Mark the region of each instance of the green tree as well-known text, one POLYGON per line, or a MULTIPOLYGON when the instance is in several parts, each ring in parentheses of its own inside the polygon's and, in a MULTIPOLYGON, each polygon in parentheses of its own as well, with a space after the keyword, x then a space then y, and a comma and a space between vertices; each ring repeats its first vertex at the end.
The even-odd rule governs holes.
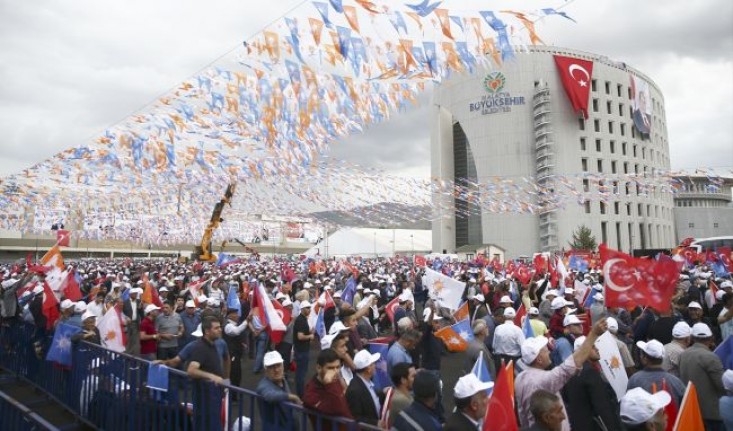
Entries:
POLYGON ((594 251, 597 247, 597 243, 596 239, 593 235, 591 229, 584 225, 580 225, 572 235, 572 241, 568 244, 574 249, 585 250, 589 250, 594 251))

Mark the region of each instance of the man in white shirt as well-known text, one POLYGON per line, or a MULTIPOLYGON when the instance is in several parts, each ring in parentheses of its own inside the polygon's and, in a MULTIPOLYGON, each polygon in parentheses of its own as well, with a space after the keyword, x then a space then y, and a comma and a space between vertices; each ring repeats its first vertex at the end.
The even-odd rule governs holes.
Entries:
POLYGON ((496 327, 493 343, 493 348, 495 360, 500 364, 501 359, 507 362, 510 360, 518 360, 521 356, 521 347, 525 340, 525 336, 520 328, 514 324, 513 320, 516 316, 515 310, 511 307, 504 308, 504 323, 496 327))
POLYGON ((104 302, 105 294, 101 292, 95 296, 95 300, 88 304, 87 310, 95 315, 98 319, 102 317, 106 311, 104 306, 104 302))
POLYGON ((239 325, 236 321, 239 319, 238 310, 234 309, 230 309, 227 313, 227 321, 224 330, 224 334, 223 338, 226 342, 230 353, 231 361, 231 375, 230 377, 232 385, 239 386, 241 381, 241 374, 242 370, 241 361, 244 351, 244 345, 246 341, 246 336, 244 332, 247 329, 248 323, 247 319, 243 319, 239 325))

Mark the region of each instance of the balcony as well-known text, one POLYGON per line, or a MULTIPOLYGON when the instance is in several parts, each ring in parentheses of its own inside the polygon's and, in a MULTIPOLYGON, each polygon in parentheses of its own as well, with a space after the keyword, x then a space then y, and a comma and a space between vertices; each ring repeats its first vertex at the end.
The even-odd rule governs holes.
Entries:
POLYGON ((548 128, 543 128, 543 129, 535 131, 535 138, 537 138, 551 134, 552 134, 552 130, 548 128))

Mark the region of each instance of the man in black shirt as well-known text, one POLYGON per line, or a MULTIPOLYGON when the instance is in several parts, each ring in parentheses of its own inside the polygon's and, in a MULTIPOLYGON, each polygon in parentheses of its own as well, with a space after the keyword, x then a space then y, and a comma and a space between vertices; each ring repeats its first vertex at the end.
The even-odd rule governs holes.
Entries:
POLYGON ((222 331, 221 323, 216 318, 210 317, 206 317, 202 323, 203 337, 196 341, 191 353, 191 359, 188 366, 187 371, 190 377, 197 379, 206 379, 218 384, 222 382, 223 378, 223 366, 221 358, 216 349, 214 341, 222 336, 222 331))
POLYGON ((311 341, 315 336, 308 323, 308 317, 311 311, 311 304, 307 301, 302 301, 300 305, 300 312, 295 321, 293 329, 293 342, 295 354, 296 370, 295 383, 296 381, 296 392, 299 397, 303 397, 305 386, 305 379, 308 368, 311 341))

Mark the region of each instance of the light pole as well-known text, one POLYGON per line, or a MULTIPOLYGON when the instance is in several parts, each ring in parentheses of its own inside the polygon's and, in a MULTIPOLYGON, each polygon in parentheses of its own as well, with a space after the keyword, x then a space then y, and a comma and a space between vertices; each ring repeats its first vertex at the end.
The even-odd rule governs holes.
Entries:
POLYGON ((374 232, 374 249, 375 259, 377 256, 376 239, 376 232, 374 232))
POLYGON ((413 256, 415 255, 414 244, 414 238, 413 234, 410 235, 411 241, 411 252, 413 256))

